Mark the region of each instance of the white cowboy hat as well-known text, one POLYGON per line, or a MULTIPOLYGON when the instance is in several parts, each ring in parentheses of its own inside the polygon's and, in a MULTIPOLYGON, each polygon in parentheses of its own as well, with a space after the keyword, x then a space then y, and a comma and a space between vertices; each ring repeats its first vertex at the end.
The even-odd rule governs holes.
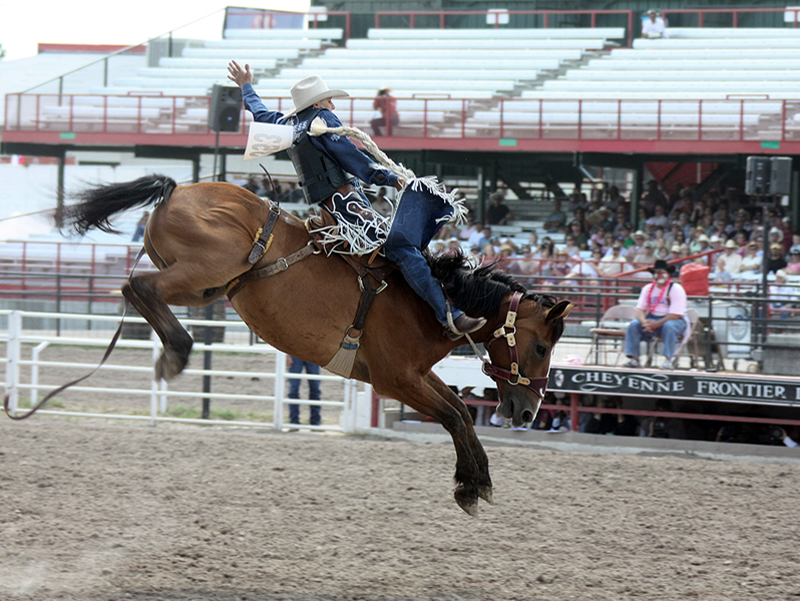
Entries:
POLYGON ((283 115, 286 117, 290 117, 316 103, 328 98, 349 97, 348 93, 342 90, 336 89, 330 89, 320 76, 314 75, 301 80, 291 88, 291 94, 294 105, 294 107, 283 115))

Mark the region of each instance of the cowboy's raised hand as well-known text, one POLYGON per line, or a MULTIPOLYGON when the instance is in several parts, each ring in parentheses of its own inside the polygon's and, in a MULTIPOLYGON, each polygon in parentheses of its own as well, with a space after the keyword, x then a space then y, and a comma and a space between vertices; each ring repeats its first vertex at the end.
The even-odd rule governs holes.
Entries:
POLYGON ((242 87, 247 83, 253 84, 253 76, 248 63, 243 70, 236 61, 231 61, 228 66, 229 73, 228 78, 234 82, 240 87, 242 87))

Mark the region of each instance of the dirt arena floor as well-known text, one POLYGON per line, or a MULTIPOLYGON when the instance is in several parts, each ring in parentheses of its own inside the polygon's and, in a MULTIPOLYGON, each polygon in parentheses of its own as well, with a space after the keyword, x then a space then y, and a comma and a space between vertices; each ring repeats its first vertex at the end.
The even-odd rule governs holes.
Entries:
POLYGON ((488 447, 497 505, 482 504, 480 518, 470 518, 457 507, 452 496, 453 446, 358 437, 162 424, 158 426, 37 416, 23 423, 0 418, 0 600, 272 600, 489 601, 595 599, 785 600, 800 597, 798 463, 779 464, 717 461, 694 458, 559 453, 524 447, 488 447))

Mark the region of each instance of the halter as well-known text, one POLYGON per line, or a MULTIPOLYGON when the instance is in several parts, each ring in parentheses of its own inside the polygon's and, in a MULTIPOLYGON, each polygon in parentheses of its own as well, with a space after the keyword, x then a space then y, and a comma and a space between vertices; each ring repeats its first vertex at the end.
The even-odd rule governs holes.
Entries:
POLYGON ((543 399, 549 380, 549 376, 530 379, 521 374, 519 369, 518 356, 515 334, 516 328, 517 309, 523 296, 522 292, 513 292, 504 324, 493 332, 493 337, 483 345, 487 348, 499 338, 505 338, 510 351, 511 361, 510 370, 496 366, 480 352, 469 334, 465 335, 476 354, 482 361, 482 372, 495 381, 501 380, 515 386, 522 385, 528 388, 539 398, 539 403, 543 399))

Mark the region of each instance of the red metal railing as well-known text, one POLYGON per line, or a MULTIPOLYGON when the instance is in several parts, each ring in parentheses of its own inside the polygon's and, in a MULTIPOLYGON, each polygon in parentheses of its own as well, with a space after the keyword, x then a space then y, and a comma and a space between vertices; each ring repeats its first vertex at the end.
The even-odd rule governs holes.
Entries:
POLYGON ((626 30, 627 44, 630 48, 633 37, 633 11, 629 10, 535 10, 481 11, 379 11, 375 13, 375 28, 381 28, 381 17, 398 16, 405 16, 409 17, 410 28, 415 28, 416 17, 438 15, 441 29, 446 29, 446 16, 479 16, 494 17, 494 28, 500 28, 500 17, 522 15, 541 15, 543 19, 543 28, 549 28, 549 17, 556 15, 590 15, 591 23, 591 28, 597 27, 596 22, 597 15, 622 15, 626 17, 627 25, 626 30))
POLYGON ((738 21, 739 14, 746 13, 794 13, 793 23, 793 27, 797 29, 798 23, 798 15, 800 8, 785 7, 787 8, 728 8, 706 9, 662 9, 662 15, 666 20, 669 14, 698 14, 698 27, 704 27, 704 15, 726 13, 732 14, 734 28, 738 28, 738 21))
MULTIPOLYGON (((681 141, 747 141, 800 142, 800 99, 772 99, 764 98, 688 99, 548 99, 496 98, 494 109, 485 107, 487 101, 464 98, 399 98, 400 124, 391 130, 394 138, 429 138, 628 141, 632 140, 681 141)), ((144 95, 110 96, 40 94, 7 94, 4 131, 9 132, 89 132, 113 135, 120 133, 157 136, 167 134, 209 135, 207 113, 210 102, 208 96, 178 96, 144 95)), ((373 115, 372 98, 337 98, 337 111, 345 124, 367 130, 373 115)), ((239 132, 222 135, 234 146, 241 146, 249 113, 243 110, 239 132)), ((266 105, 283 112, 293 104, 287 97, 263 98, 266 105)))

